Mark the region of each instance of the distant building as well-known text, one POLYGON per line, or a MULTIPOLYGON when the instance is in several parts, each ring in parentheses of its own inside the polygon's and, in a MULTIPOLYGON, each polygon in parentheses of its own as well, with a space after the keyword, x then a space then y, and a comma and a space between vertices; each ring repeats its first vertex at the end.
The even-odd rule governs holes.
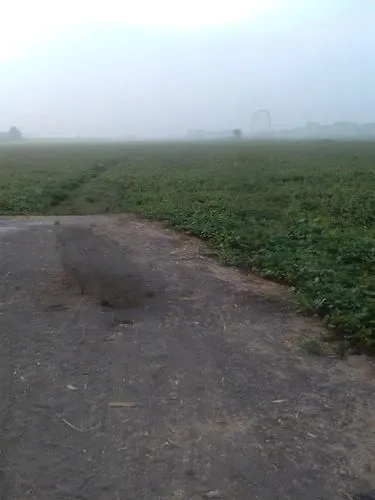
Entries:
POLYGON ((305 128, 306 126, 306 129, 314 130, 318 130, 320 127, 320 123, 318 122, 307 122, 305 128))
POLYGON ((233 137, 233 130, 219 130, 215 131, 201 130, 192 130, 188 132, 188 139, 193 140, 221 140, 231 138, 233 137))
POLYGON ((331 124, 323 125, 316 122, 308 122, 304 127, 300 127, 290 130, 278 131, 275 136, 278 137, 304 139, 327 139, 338 140, 343 139, 348 140, 353 139, 366 139, 370 140, 375 138, 375 123, 367 123, 363 124, 352 122, 341 121, 331 124))

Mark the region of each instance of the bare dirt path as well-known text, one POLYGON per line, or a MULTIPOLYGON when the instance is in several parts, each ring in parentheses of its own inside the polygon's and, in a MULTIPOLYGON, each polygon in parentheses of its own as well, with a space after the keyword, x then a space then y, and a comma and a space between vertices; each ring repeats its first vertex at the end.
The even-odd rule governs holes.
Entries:
POLYGON ((312 322, 298 317, 288 305, 283 289, 221 266, 205 255, 203 244, 133 217, 65 217, 55 226, 54 218, 6 219, 0 220, 0 470, 0 499, 82 499, 145 500, 162 499, 291 500, 348 499, 354 492, 375 486, 375 381, 372 363, 357 357, 342 361, 328 357, 312 358, 296 346, 295 337, 314 333, 319 327, 312 322))

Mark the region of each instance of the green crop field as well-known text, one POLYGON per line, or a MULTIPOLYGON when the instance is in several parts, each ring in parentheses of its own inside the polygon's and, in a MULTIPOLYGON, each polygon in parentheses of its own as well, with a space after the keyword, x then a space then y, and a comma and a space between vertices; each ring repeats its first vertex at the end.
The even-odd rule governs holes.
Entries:
POLYGON ((319 314, 343 342, 357 349, 375 350, 375 142, 332 142, 328 141, 291 143, 285 142, 273 143, 229 142, 212 143, 64 144, 5 146, 0 147, 0 214, 76 214, 133 212, 164 221, 177 228, 205 239, 221 260, 269 278, 285 282, 295 288, 297 304, 302 311, 319 314))

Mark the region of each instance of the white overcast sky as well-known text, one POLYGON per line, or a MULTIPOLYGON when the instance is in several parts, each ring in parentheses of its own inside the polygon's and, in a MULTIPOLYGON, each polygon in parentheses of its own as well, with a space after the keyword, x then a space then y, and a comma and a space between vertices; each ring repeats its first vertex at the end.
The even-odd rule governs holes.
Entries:
POLYGON ((154 136, 185 133, 189 129, 223 130, 238 127, 248 130, 252 112, 259 108, 269 108, 275 127, 292 127, 307 121, 375 121, 375 0, 136 0, 67 0, 63 2, 50 0, 19 0, 2 4, 0 19, 0 130, 15 124, 26 133, 42 135, 121 136, 133 135, 154 136))

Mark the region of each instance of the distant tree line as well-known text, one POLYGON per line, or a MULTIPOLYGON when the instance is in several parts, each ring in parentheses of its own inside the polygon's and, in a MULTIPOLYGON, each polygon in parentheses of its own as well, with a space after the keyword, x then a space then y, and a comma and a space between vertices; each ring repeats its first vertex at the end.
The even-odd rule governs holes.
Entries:
POLYGON ((21 131, 16 127, 12 126, 7 132, 0 132, 0 142, 13 142, 22 141, 23 137, 21 131))
POLYGON ((240 129, 234 129, 232 133, 233 134, 233 138, 237 140, 242 139, 242 130, 240 129))

